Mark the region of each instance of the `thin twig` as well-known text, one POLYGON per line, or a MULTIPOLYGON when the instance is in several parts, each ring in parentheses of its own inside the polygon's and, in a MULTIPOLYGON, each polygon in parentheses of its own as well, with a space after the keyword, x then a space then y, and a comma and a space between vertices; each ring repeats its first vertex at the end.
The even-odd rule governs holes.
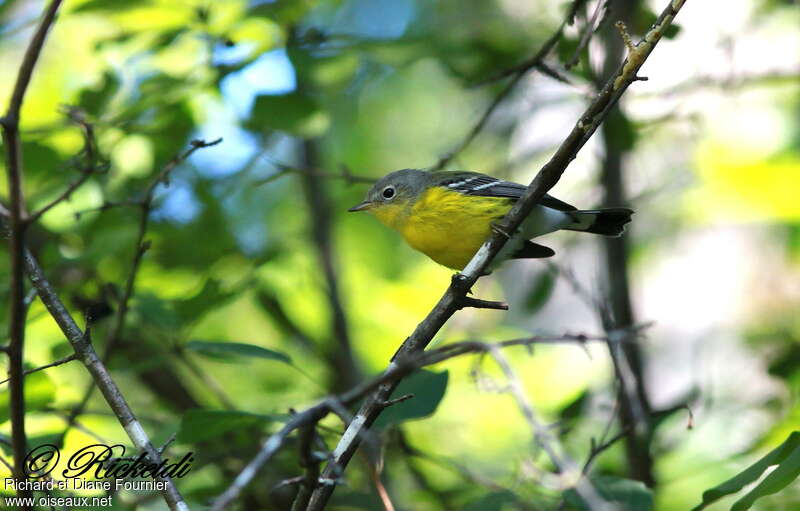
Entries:
MULTIPOLYGON (((585 0, 575 0, 567 14, 567 16, 552 35, 532 57, 515 66, 476 84, 478 86, 510 77, 511 78, 489 104, 481 116, 462 140, 450 152, 444 155, 431 170, 440 170, 446 167, 455 157, 466 149, 483 129, 491 116, 498 107, 511 93, 526 74, 534 68, 540 69, 545 74, 554 75, 548 72, 549 68, 543 68, 544 60, 561 38, 565 27, 574 17, 574 13, 585 0)), ((555 74, 556 79, 561 79, 560 75, 555 74)))
POLYGON ((608 10, 608 5, 609 0, 597 0, 597 3, 591 17, 587 22, 585 28, 578 45, 575 50, 571 58, 565 63, 565 67, 568 69, 572 68, 579 60, 582 52, 588 45, 591 40, 592 35, 596 32, 598 26, 597 21, 602 10, 608 10))
POLYGON ((99 162, 99 156, 95 137, 94 128, 91 124, 86 121, 81 112, 76 109, 71 109, 67 112, 71 120, 80 126, 83 132, 84 138, 84 147, 82 151, 85 156, 86 162, 81 170, 81 176, 70 184, 56 197, 36 211, 27 219, 27 223, 31 224, 35 222, 50 210, 62 202, 69 199, 75 191, 79 188, 95 174, 105 168, 99 162))
MULTIPOLYGON (((104 210, 114 206, 134 206, 140 209, 138 228, 135 249, 125 287, 114 318, 114 322, 107 339, 104 351, 100 359, 105 366, 108 362, 117 345, 121 342, 122 334, 130 300, 134 293, 135 283, 143 256, 151 244, 145 238, 149 222, 149 217, 154 199, 155 191, 158 185, 167 180, 170 174, 178 165, 186 160, 197 150, 219 144, 223 140, 219 138, 212 141, 194 140, 190 142, 190 147, 172 158, 149 183, 140 199, 127 200, 122 202, 114 203, 105 202, 99 209, 104 210)), ((88 404, 95 387, 95 383, 90 383, 84 392, 82 398, 70 413, 67 428, 61 433, 62 440, 76 419, 83 411, 88 404)), ((87 331, 90 322, 87 317, 87 331)), ((80 212, 75 215, 79 216, 85 212, 80 212)))
MULTIPOLYGON (((38 367, 31 369, 26 370, 23 372, 23 376, 26 376, 30 374, 50 368, 65 364, 69 362, 77 359, 77 355, 74 353, 68 356, 51 363, 38 367)), ((11 378, 0 381, 0 385, 10 381, 11 378)))
POLYGON ((556 471, 561 477, 563 488, 568 488, 574 485, 576 492, 580 495, 591 511, 611 510, 609 506, 586 479, 577 476, 579 470, 576 463, 569 457, 560 443, 550 432, 548 428, 539 420, 533 406, 524 393, 521 382, 512 369, 506 357, 498 347, 492 346, 489 353, 501 369, 509 383, 509 391, 512 395, 531 429, 534 445, 542 448, 548 456, 556 471))
POLYGON ((301 466, 305 469, 305 474, 292 505, 291 511, 304 511, 318 479, 320 471, 320 464, 322 460, 315 457, 313 451, 313 447, 314 441, 317 435, 314 423, 310 423, 300 427, 299 438, 299 457, 301 466))
MULTIPOLYGON (((561 342, 569 344, 593 341, 606 341, 605 337, 582 334, 560 336, 536 336, 523 339, 514 339, 493 344, 477 341, 467 341, 450 344, 437 349, 421 352, 410 352, 395 360, 385 372, 356 386, 339 396, 326 398, 306 410, 293 414, 287 423, 278 431, 265 440, 260 451, 239 474, 227 489, 212 504, 211 511, 221 511, 234 501, 256 475, 263 465, 270 461, 293 431, 309 424, 315 424, 329 413, 349 416, 344 407, 351 405, 387 383, 396 381, 419 368, 439 363, 454 357, 470 353, 485 353, 492 349, 499 349, 514 346, 528 346, 561 342)), ((326 473, 320 480, 329 485, 335 485, 338 479, 333 471, 326 469, 326 473)), ((387 400, 385 399, 378 404, 385 409, 387 400)), ((347 417, 352 425, 357 417, 347 417)), ((369 432, 365 430, 362 434, 366 436, 369 432)))
POLYGON ((223 140, 221 138, 208 142, 201 140, 193 140, 190 144, 190 148, 177 155, 167 163, 147 187, 142 198, 138 203, 140 210, 138 229, 134 252, 128 276, 125 284, 124 291, 119 303, 112 328, 107 341, 103 359, 106 363, 113 350, 120 341, 126 315, 128 311, 130 300, 134 293, 135 283, 143 256, 150 247, 150 242, 145 240, 156 189, 158 185, 167 181, 171 172, 181 163, 188 159, 193 153, 199 149, 210 147, 218 144, 223 140))
POLYGON ((268 184, 273 182, 280 178, 290 174, 297 174, 315 178, 336 179, 340 179, 349 184, 357 183, 374 184, 376 179, 353 174, 342 164, 341 171, 337 173, 322 170, 314 168, 301 168, 270 160, 273 165, 278 167, 278 171, 266 177, 260 179, 253 182, 253 186, 259 186, 268 184))

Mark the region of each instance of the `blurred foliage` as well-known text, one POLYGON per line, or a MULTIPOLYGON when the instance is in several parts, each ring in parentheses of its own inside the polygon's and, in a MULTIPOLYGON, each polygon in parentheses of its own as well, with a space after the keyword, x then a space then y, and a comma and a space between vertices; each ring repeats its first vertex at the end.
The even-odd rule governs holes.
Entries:
MULTIPOLYGON (((49 38, 21 112, 28 209, 43 207, 81 174, 83 131, 65 115, 65 104, 78 108, 95 128, 98 148, 109 169, 92 175, 70 198, 47 213, 29 232, 28 244, 76 318, 92 310, 94 344, 103 353, 131 270, 141 210, 130 204, 192 139, 224 139, 220 145, 198 151, 159 185, 145 239, 151 243, 139 269, 121 340, 110 355, 112 373, 156 444, 178 432, 171 458, 193 450, 198 461, 179 486, 195 510, 222 492, 254 454, 263 435, 281 428, 288 414, 328 394, 345 376, 328 354, 340 348, 328 283, 319 258, 329 257, 313 235, 314 212, 301 173, 316 175, 330 211, 331 256, 356 368, 375 375, 444 291, 451 274, 401 244, 396 235, 364 216, 344 213, 366 190, 340 169, 374 180, 392 169, 431 166, 467 134, 504 83, 475 84, 530 57, 563 21, 565 2, 506 0, 293 0, 208 2, 203 0, 67 1, 49 38)), ((800 270, 800 121, 798 80, 769 87, 674 100, 672 95, 633 99, 607 122, 608 145, 631 161, 630 193, 637 213, 631 236, 636 301, 644 319, 658 322, 647 344, 649 385, 660 412, 653 448, 659 485, 652 489, 630 479, 621 442, 596 459, 591 478, 602 495, 629 510, 685 511, 703 500, 708 509, 727 510, 729 493, 763 511, 800 507, 796 449, 782 457, 800 419, 800 330, 796 284, 800 270), (729 248, 702 241, 703 232, 737 228, 729 248), (755 361, 741 376, 719 356, 755 361), (687 431, 685 403, 698 411, 694 431, 687 431), (703 344, 721 354, 695 363, 703 344), (693 289, 706 281, 719 292, 709 297, 693 289), (727 286, 735 280, 746 290, 738 295, 727 286), (689 350, 684 340, 702 338, 689 350)), ((496 368, 479 358, 462 357, 408 378, 394 394, 414 396, 393 406, 379 419, 384 483, 397 508, 427 510, 558 509, 585 509, 580 497, 539 477, 546 464, 496 368)), ((513 312, 463 311, 439 334, 436 344, 466 339, 502 340, 543 332, 599 332, 601 319, 583 295, 608 291, 592 282, 602 262, 595 241, 566 234, 554 237, 560 264, 576 268, 583 290, 535 262, 513 262, 476 286, 477 297, 509 301, 513 312)), ((570 126, 597 74, 600 39, 569 73, 573 87, 536 75, 507 99, 477 139, 451 165, 527 182, 570 126)), ((583 461, 616 414, 613 368, 602 346, 545 346, 508 352, 526 392, 576 460, 583 461)), ((731 2, 723 28, 687 7, 640 86, 685 81, 716 66, 685 67, 689 51, 732 44, 791 49, 800 17, 795 2, 731 2), (701 33, 715 39, 691 39, 678 58, 665 47, 701 33)), ((124 443, 127 438, 96 392, 72 429, 65 422, 91 382, 81 364, 73 362, 26 377, 30 444, 64 436, 66 452, 99 438, 124 443)), ((5 104, 33 24, 43 7, 40 1, 0 0, 0 104, 5 104)), ((279 484, 303 472, 292 440, 248 489, 238 509, 288 509, 297 487, 279 484)), ((25 362, 31 369, 70 354, 62 335, 38 300, 30 307, 25 362)), ((557 195, 588 207, 599 201, 597 146, 588 146, 558 186, 557 195)), ((357 457, 332 501, 334 509, 382 509, 366 462, 357 457)), ((576 51, 592 2, 567 30, 554 55, 564 62, 576 51)), ((651 4, 636 3, 628 29, 645 34, 656 15, 651 4)), ((338 418, 327 417, 318 432, 325 449, 332 450, 343 428, 338 418)), ((131 494, 120 494, 114 509, 162 509, 131 494)), ((7 387, 0 390, 0 439, 9 436, 7 387)), ((0 250, 0 282, 8 278, 5 245, 0 250)), ((600 27, 598 35, 613 34, 613 14, 600 27)), ((5 288, 0 287, 0 306, 7 311, 5 288)))

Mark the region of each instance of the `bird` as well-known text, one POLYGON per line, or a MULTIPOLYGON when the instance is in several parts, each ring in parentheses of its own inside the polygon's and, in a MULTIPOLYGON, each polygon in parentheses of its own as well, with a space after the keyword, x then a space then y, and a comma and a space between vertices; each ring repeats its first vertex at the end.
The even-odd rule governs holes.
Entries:
MULTIPOLYGON (((409 245, 443 266, 461 271, 491 234, 496 225, 522 196, 528 188, 524 185, 499 179, 482 173, 466 171, 429 171, 414 169, 403 169, 389 173, 374 184, 362 202, 348 209, 349 212, 367 211, 385 225, 399 232, 409 245)), ((506 259, 545 258, 555 255, 553 249, 528 240, 562 229, 616 237, 622 234, 633 213, 631 209, 621 207, 581 210, 546 193, 495 259, 501 262, 506 259)))

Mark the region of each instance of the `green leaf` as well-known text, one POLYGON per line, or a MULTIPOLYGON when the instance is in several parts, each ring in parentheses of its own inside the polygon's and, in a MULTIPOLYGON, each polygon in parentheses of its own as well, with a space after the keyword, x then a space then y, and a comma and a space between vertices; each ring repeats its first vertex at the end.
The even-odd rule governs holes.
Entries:
MULTIPOLYGON (((743 488, 759 479, 764 472, 771 466, 781 464, 789 458, 796 459, 794 456, 800 448, 800 431, 795 431, 790 434, 786 441, 740 473, 719 485, 704 492, 702 502, 692 510, 699 511, 722 497, 738 492, 743 488)), ((768 477, 762 483, 767 481, 768 477)), ((744 507, 739 509, 748 509, 744 507)))
POLYGON ((104 73, 102 81, 98 87, 85 89, 80 92, 78 106, 90 114, 97 116, 101 116, 109 101, 119 89, 120 85, 120 81, 116 74, 109 70, 104 73))
POLYGON ((781 462, 778 467, 769 474, 752 490, 739 500, 731 507, 731 511, 747 511, 754 503, 759 498, 774 494, 785 488, 800 476, 800 448, 795 448, 788 457, 781 462))
POLYGON ((389 407, 375 422, 375 427, 382 428, 408 420, 421 418, 431 415, 436 409, 444 396, 447 387, 449 376, 447 371, 437 372, 421 370, 414 373, 402 381, 395 390, 390 399, 410 394, 415 397, 389 407))
POLYGON ((289 132, 293 134, 305 136, 319 136, 327 130, 329 122, 327 114, 319 108, 314 100, 309 96, 295 92, 290 94, 280 95, 261 95, 256 98, 250 118, 246 125, 249 130, 261 132, 270 129, 289 132))
POLYGON ((73 12, 76 13, 92 11, 105 11, 118 12, 135 8, 146 6, 151 3, 149 0, 90 0, 76 7, 73 12))
MULTIPOLYGON (((642 482, 622 478, 607 476, 598 476, 589 480, 603 499, 618 505, 615 509, 622 511, 649 511, 653 509, 654 502, 652 492, 642 482)), ((573 488, 564 492, 564 499, 568 504, 581 511, 591 511, 591 509, 573 488)))
POLYGON ((207 312, 212 309, 217 309, 218 307, 234 297, 235 293, 223 290, 218 280, 209 279, 204 285, 202 290, 194 296, 185 300, 177 301, 174 305, 175 311, 182 317, 184 321, 190 321, 198 319, 207 312))
POLYGON ((584 412, 590 400, 591 396, 589 391, 585 390, 578 395, 575 399, 565 405, 559 412, 559 418, 560 422, 568 423, 575 420, 579 419, 584 412))
POLYGON ((535 312, 542 308, 547 302, 555 286, 555 276, 550 272, 542 272, 535 280, 532 286, 528 292, 527 298, 525 304, 528 312, 535 312))
POLYGON ((250 344, 234 342, 220 342, 193 340, 186 343, 186 348, 206 356, 222 360, 229 360, 241 357, 257 358, 275 360, 288 364, 292 364, 291 358, 286 354, 259 346, 250 344))
POLYGON ((503 490, 489 493, 477 500, 471 502, 464 507, 464 511, 500 511, 506 504, 514 504, 517 500, 514 494, 507 490, 503 490))
POLYGON ((620 151, 627 151, 633 148, 637 138, 637 134, 629 119, 618 110, 613 110, 606 120, 603 131, 604 136, 607 137, 608 145, 613 149, 620 151))
POLYGON ((193 409, 186 412, 181 419, 177 436, 178 441, 185 443, 193 443, 205 441, 233 430, 246 429, 273 421, 275 417, 235 411, 193 409))
MULTIPOLYGON (((26 413, 39 410, 50 404, 53 400, 55 396, 55 385, 45 371, 40 371, 25 376, 24 394, 25 398, 25 409, 26 413)), ((8 389, 8 384, 6 383, 2 392, 0 392, 0 424, 10 419, 10 393, 8 389)))

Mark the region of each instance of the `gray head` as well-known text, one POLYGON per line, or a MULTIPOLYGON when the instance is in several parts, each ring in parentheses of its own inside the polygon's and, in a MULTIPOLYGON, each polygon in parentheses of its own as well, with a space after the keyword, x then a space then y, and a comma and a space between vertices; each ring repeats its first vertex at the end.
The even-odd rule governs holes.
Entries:
POLYGON ((424 189, 427 184, 430 172, 413 169, 404 169, 392 172, 382 178, 369 190, 364 201, 347 211, 359 211, 396 203, 403 204, 416 199, 424 189))

